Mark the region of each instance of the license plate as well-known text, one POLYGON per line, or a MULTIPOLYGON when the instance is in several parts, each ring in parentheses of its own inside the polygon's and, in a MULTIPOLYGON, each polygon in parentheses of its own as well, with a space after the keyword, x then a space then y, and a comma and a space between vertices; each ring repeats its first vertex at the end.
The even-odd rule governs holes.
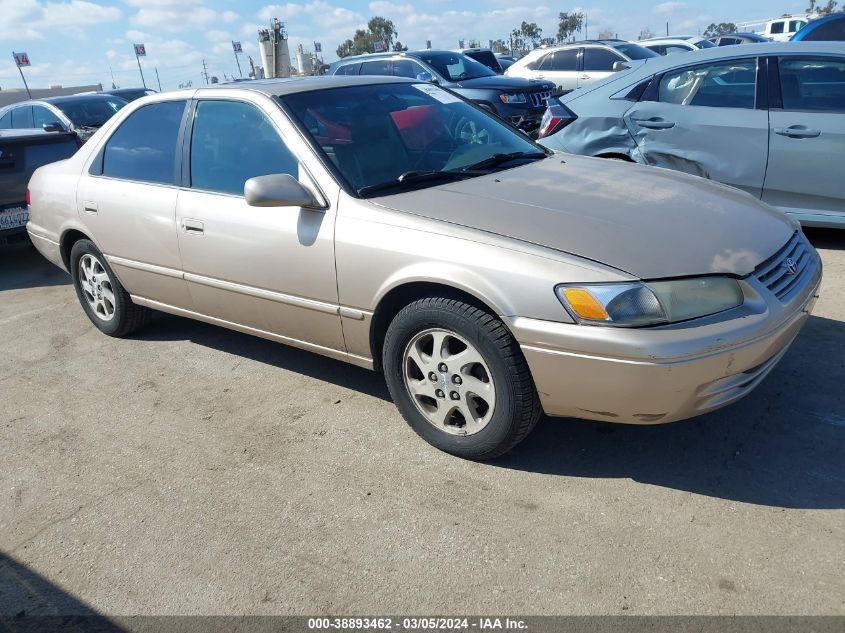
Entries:
POLYGON ((28 207, 25 205, 13 205, 0 208, 0 230, 6 230, 25 226, 29 218, 28 207))

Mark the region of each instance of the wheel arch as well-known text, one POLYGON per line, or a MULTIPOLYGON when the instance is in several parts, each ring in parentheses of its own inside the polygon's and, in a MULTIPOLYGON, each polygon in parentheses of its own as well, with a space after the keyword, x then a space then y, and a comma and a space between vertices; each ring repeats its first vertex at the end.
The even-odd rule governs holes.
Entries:
POLYGON ((89 235, 74 226, 65 230, 62 234, 59 242, 60 246, 60 254, 62 262, 69 273, 71 269, 70 264, 70 254, 74 244, 81 239, 86 239, 92 241, 89 235))
POLYGON ((457 284, 450 284, 439 281, 417 280, 407 280, 393 286, 382 295, 376 305, 370 324, 370 346, 375 370, 380 370, 384 341, 387 330, 394 317, 405 307, 415 301, 430 297, 442 297, 460 300, 486 311, 493 316, 501 316, 504 311, 495 307, 496 303, 480 293, 457 284))

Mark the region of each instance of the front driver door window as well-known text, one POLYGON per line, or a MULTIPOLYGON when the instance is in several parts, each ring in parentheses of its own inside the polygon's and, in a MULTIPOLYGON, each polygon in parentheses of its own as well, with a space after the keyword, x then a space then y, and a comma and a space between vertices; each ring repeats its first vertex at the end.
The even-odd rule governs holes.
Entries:
POLYGON ((645 162, 709 178, 744 189, 756 197, 761 196, 768 152, 768 111, 755 108, 757 58, 752 57, 688 66, 667 72, 659 82, 658 101, 642 101, 631 108, 625 117, 629 129, 636 140, 645 162))
POLYGON ((189 188, 182 189, 176 206, 183 268, 196 312, 278 337, 337 350, 344 350, 337 307, 337 290, 333 251, 334 207, 322 211, 293 207, 250 207, 244 199, 244 182, 253 177, 274 174, 289 174, 317 193, 316 187, 282 136, 279 127, 268 114, 253 103, 220 99, 197 102, 189 144, 189 188))

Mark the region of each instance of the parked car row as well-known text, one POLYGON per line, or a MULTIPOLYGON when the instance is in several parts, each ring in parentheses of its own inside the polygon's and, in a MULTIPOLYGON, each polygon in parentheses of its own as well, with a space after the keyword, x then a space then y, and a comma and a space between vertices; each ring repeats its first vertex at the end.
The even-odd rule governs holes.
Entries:
MULTIPOLYGON (((100 331, 126 337, 148 323, 151 309, 169 312, 296 346, 384 373, 393 400, 411 427, 430 444, 464 458, 489 459, 507 452, 531 431, 541 414, 637 424, 663 423, 695 416, 735 402, 753 390, 777 364, 811 313, 822 275, 820 260, 795 221, 741 191, 682 173, 558 152, 540 145, 471 98, 459 69, 476 72, 459 53, 435 52, 350 59, 334 77, 258 81, 170 92, 125 105, 71 158, 39 168, 31 179, 29 235, 42 255, 70 273, 83 311, 100 331), (383 64, 384 76, 361 76, 369 63, 383 64), (430 83, 431 70, 457 90, 430 83)), ((713 74, 675 70, 672 59, 655 56, 572 94, 579 100, 612 85, 614 99, 636 107, 649 85, 680 109, 687 99, 719 97, 715 85, 728 84, 740 101, 758 90, 745 65, 713 74)), ((497 87, 497 95, 528 94, 533 84, 524 79, 522 92, 497 87)), ((824 83, 827 70, 811 83, 824 83)))
POLYGON ((549 108, 540 132, 543 145, 572 153, 628 160, 690 173, 734 186, 780 209, 809 226, 845 227, 845 188, 842 184, 842 157, 845 153, 845 44, 788 42, 759 44, 752 47, 711 48, 693 53, 652 59, 626 69, 601 82, 563 96, 549 108))
MULTIPOLYGON (((429 82, 450 89, 520 129, 536 134, 545 109, 546 99, 552 95, 554 84, 547 81, 502 76, 489 66, 460 52, 452 51, 424 50, 398 53, 381 53, 346 57, 332 64, 327 74, 342 76, 384 76, 405 77, 429 82)), ((461 132, 469 137, 474 137, 481 133, 468 124, 467 129, 461 132)))

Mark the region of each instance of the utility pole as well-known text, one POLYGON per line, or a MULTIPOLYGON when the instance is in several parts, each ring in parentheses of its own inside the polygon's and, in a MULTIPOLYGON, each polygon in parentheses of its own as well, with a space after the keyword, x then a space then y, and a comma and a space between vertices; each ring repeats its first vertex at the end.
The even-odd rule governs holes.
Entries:
POLYGON ((666 35, 668 38, 669 34, 669 23, 667 20, 666 25, 666 35))
POLYGON ((205 81, 206 85, 208 85, 209 81, 208 77, 206 60, 204 58, 202 61, 203 70, 202 75, 205 81))
POLYGON ((154 67, 157 81, 159 90, 159 92, 162 92, 162 89, 158 71, 157 68, 157 66, 154 67))
POLYGON ((112 80, 112 89, 116 89, 117 87, 115 83, 113 72, 113 70, 111 66, 109 66, 111 78, 112 80))

